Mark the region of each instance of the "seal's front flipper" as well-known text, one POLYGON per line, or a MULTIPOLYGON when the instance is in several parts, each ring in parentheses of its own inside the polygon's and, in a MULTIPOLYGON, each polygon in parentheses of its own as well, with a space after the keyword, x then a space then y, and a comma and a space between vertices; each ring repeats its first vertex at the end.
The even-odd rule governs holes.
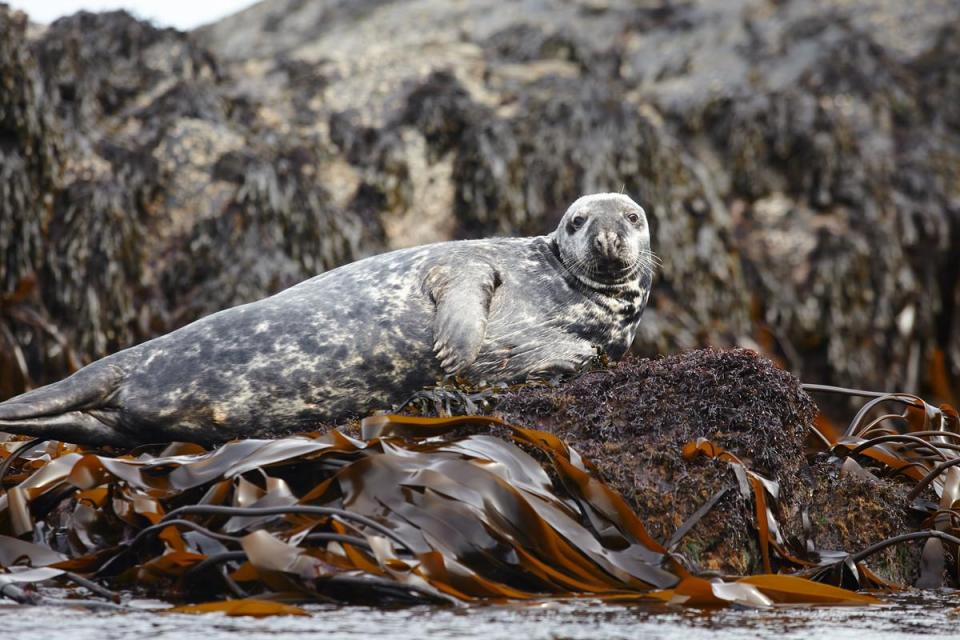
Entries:
POLYGON ((431 270, 426 280, 428 290, 436 305, 436 314, 434 320, 434 351, 445 373, 452 375, 462 371, 477 359, 486 331, 490 302, 500 280, 494 268, 487 264, 467 265, 459 264, 454 266, 437 266, 431 270))

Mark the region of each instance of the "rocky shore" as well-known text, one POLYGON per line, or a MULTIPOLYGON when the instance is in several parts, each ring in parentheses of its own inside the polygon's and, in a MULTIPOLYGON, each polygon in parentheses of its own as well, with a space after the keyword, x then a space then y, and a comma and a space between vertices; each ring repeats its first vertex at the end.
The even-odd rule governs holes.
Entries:
MULTIPOLYGON (((662 359, 629 358, 615 367, 597 369, 573 380, 485 390, 471 395, 483 408, 478 416, 434 417, 424 398, 455 397, 456 390, 431 390, 399 415, 373 416, 358 424, 287 437, 233 441, 209 452, 194 444, 145 445, 132 454, 57 443, 31 444, 5 467, 0 505, 0 565, 51 565, 36 579, 67 578, 57 571, 76 571, 105 585, 177 601, 293 589, 304 599, 374 602, 415 586, 413 597, 442 602, 446 593, 462 599, 545 597, 550 594, 626 598, 684 597, 708 579, 736 581, 820 574, 823 583, 850 588, 956 584, 956 576, 925 540, 904 540, 873 553, 870 546, 925 529, 928 516, 940 519, 945 536, 953 530, 945 518, 958 482, 952 477, 912 499, 910 479, 889 472, 912 459, 909 450, 888 449, 880 462, 810 439, 817 408, 796 379, 753 351, 698 350, 662 359), (384 532, 415 555, 396 558, 382 548, 384 532), (376 530, 356 526, 356 519, 373 518, 376 530), (352 551, 326 544, 327 540, 350 542, 352 551), (357 574, 375 579, 362 589, 357 574), (672 589, 672 594, 652 595, 651 589, 672 589)), ((700 604, 751 603, 747 591, 726 598, 714 596, 700 604)), ((0 444, 4 458, 23 443, 0 444)))
POLYGON ((431 241, 496 234, 539 234, 551 229, 568 202, 586 191, 623 189, 646 205, 663 265, 635 350, 648 355, 707 345, 761 349, 806 381, 955 396, 960 368, 960 283, 955 257, 960 238, 960 79, 956 64, 960 9, 947 0, 835 2, 520 2, 503 9, 498 2, 315 2, 272 0, 190 34, 158 28, 123 13, 77 14, 46 27, 30 26, 25 15, 0 8, 0 64, 5 82, 0 98, 0 295, 0 397, 61 377, 71 368, 219 309, 266 295, 315 273, 375 252, 431 241))
MULTIPOLYGON (((957 400, 960 380, 960 5, 946 0, 689 1, 471 2, 270 0, 190 34, 156 27, 122 12, 72 15, 44 28, 0 4, 0 399, 60 378, 84 363, 160 334, 221 308, 257 299, 318 273, 373 253, 428 242, 495 235, 540 234, 553 228, 567 204, 586 191, 625 190, 648 208, 655 250, 663 260, 635 348, 636 358, 558 385, 498 392, 493 412, 512 424, 546 430, 569 442, 643 519, 654 538, 666 542, 701 506, 712 505, 674 548, 698 571, 744 575, 783 560, 760 542, 755 474, 768 483, 772 546, 805 557, 860 549, 924 525, 902 480, 853 468, 808 440, 817 409, 797 379, 957 400)), ((913 585, 921 569, 919 545, 890 547, 870 560, 880 578, 913 585)), ((816 398, 831 415, 848 415, 848 401, 816 398)))

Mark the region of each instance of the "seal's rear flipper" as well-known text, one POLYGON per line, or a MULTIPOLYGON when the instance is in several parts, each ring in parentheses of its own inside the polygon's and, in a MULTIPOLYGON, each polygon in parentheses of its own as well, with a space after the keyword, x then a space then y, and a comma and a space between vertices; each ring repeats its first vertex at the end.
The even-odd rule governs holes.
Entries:
POLYGON ((49 439, 88 444, 129 444, 128 438, 113 427, 112 411, 109 406, 110 400, 116 392, 123 377, 120 367, 100 361, 82 369, 66 379, 20 395, 0 403, 0 431, 49 439))
POLYGON ((26 435, 51 440, 94 445, 111 445, 123 447, 134 447, 137 443, 90 413, 82 411, 72 411, 64 414, 17 420, 0 420, 0 430, 19 435, 26 435))

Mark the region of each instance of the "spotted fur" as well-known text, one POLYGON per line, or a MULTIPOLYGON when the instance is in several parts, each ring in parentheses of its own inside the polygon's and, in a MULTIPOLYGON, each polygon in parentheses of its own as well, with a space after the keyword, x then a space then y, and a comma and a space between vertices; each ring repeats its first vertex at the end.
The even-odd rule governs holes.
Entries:
POLYGON ((513 381, 575 371, 603 352, 617 360, 630 347, 649 294, 653 268, 644 209, 620 193, 585 196, 571 205, 553 234, 541 237, 448 242, 392 252, 362 260, 319 275, 266 299, 218 312, 166 335, 97 361, 61 382, 0 403, 0 430, 71 441, 125 445, 176 440, 210 443, 270 433, 277 424, 287 430, 308 429, 321 421, 334 422, 392 405, 418 389, 453 375, 475 384, 513 381))

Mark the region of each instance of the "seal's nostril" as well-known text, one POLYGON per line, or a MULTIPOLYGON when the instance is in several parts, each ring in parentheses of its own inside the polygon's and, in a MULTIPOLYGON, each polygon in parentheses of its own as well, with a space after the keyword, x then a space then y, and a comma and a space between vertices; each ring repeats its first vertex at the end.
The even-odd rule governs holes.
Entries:
POLYGON ((601 255, 610 258, 615 257, 620 251, 622 244, 622 240, 618 234, 609 231, 598 233, 594 240, 594 246, 597 252, 601 255))

